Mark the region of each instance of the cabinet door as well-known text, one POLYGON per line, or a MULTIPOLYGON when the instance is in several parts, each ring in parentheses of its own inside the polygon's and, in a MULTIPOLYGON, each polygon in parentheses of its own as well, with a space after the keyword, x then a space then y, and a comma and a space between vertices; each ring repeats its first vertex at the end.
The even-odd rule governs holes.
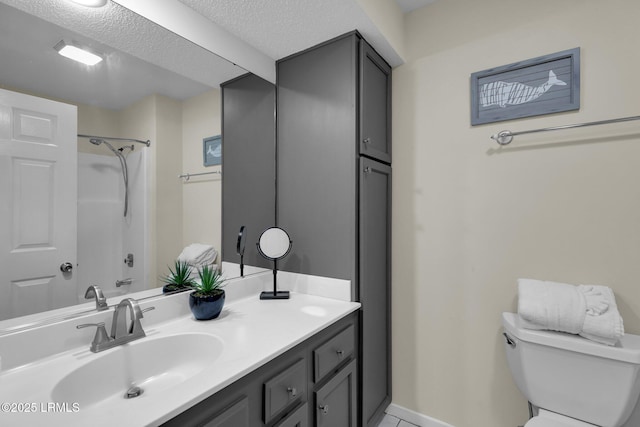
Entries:
POLYGON ((385 407, 390 403, 391 396, 390 367, 391 331, 390 252, 391 228, 391 167, 363 157, 360 163, 360 233, 359 252, 360 266, 359 299, 362 304, 362 341, 361 360, 363 425, 373 425, 378 421, 385 407))
POLYGON ((206 423, 204 427, 250 427, 249 418, 249 410, 248 399, 245 397, 217 415, 206 423))
POLYGON ((391 164, 391 67, 362 39, 360 55, 360 154, 391 164))
POLYGON ((341 370, 322 387, 315 392, 315 411, 316 427, 356 427, 357 423, 357 386, 356 361, 354 360, 341 370))

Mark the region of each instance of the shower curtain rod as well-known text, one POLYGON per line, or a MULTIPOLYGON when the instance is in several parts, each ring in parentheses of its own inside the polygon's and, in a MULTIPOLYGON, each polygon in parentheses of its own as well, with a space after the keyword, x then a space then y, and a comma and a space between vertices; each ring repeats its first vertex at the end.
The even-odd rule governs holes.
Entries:
POLYGON ((150 140, 143 141, 143 140, 127 138, 112 137, 108 137, 92 135, 78 134, 77 137, 84 138, 94 138, 115 141, 135 142, 140 143, 146 145, 148 148, 150 145, 150 140))
POLYGON ((559 130, 582 127, 617 123, 631 121, 640 120, 640 116, 632 116, 621 118, 613 119, 583 123, 566 125, 545 128, 516 132, 512 132, 508 130, 504 130, 491 136, 490 138, 495 140, 499 145, 507 145, 512 142, 514 136, 542 132, 559 130))

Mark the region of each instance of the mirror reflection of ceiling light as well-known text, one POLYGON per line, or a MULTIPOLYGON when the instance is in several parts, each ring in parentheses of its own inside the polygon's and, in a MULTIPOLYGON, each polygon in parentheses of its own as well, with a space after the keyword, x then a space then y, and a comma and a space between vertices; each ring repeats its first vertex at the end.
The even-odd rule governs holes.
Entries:
POLYGON ((74 3, 90 7, 100 7, 105 6, 108 0, 70 0, 74 3))
POLYGON ((91 52, 87 50, 78 46, 68 43, 64 41, 61 41, 55 45, 54 48, 59 54, 68 58, 82 63, 86 65, 94 65, 102 61, 104 59, 102 57, 91 52))

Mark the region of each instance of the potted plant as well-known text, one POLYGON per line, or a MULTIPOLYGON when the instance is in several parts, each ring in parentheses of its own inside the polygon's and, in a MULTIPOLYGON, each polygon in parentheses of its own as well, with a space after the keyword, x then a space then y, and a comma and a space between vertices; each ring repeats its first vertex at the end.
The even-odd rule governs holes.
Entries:
POLYGON ((200 282, 196 282, 193 287, 193 291, 189 296, 189 305, 194 316, 198 320, 208 320, 217 318, 222 310, 225 300, 224 281, 221 272, 209 266, 204 266, 199 271, 200 282))
POLYGON ((160 278, 165 284, 163 287, 163 293, 169 293, 187 290, 188 289, 192 289, 195 283, 191 276, 192 272, 192 267, 185 261, 176 260, 174 266, 174 270, 169 267, 170 274, 160 278))

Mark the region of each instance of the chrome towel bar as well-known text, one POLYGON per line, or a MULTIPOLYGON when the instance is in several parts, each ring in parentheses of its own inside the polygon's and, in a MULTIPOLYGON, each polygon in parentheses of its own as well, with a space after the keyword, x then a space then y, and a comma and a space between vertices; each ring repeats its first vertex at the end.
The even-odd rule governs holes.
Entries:
POLYGON ((193 173, 185 173, 178 176, 180 178, 184 179, 184 181, 189 181, 191 177, 196 176, 206 175, 215 174, 221 174, 221 171, 211 171, 213 172, 193 173))
POLYGON ((638 120, 640 120, 640 116, 633 116, 629 117, 582 123, 557 126, 531 130, 515 132, 512 132, 508 130, 504 130, 496 134, 490 136, 493 139, 500 145, 507 145, 512 142, 514 136, 534 133, 551 131, 582 127, 601 125, 617 123, 638 120))

